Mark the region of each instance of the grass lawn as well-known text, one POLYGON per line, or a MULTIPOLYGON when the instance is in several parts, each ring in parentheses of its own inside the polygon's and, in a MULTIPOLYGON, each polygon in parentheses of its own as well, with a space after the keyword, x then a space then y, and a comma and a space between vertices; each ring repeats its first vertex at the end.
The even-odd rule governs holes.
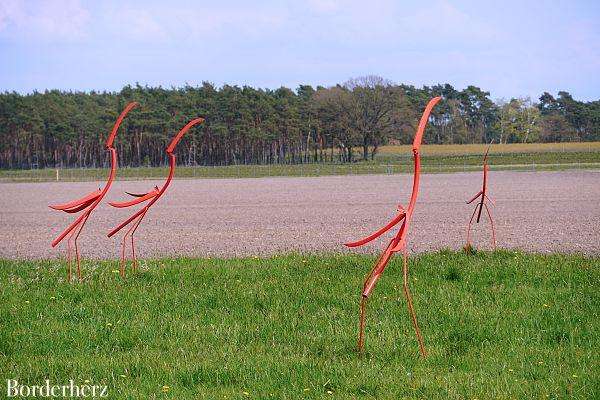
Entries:
MULTIPOLYGON (((277 176, 307 176, 371 174, 412 173, 413 165, 411 146, 383 146, 373 161, 362 161, 351 163, 318 163, 296 164, 251 165, 177 167, 176 178, 247 178, 277 176)), ((557 170, 586 168, 593 169, 600 169, 600 141, 579 143, 507 144, 491 146, 489 161, 491 170, 557 170)), ((487 145, 475 144, 473 145, 423 145, 422 150, 422 171, 427 173, 475 171, 481 169, 482 159, 487 145)), ((0 182, 33 182, 57 180, 57 170, 51 168, 23 170, 0 170, 0 182)), ((76 181, 105 180, 108 173, 108 167, 102 168, 62 169, 58 170, 58 181, 76 181)), ((168 173, 168 167, 136 167, 132 168, 118 168, 117 179, 123 180, 138 179, 163 179, 168 173)))
POLYGON ((369 303, 365 356, 358 357, 355 350, 358 319, 359 289, 374 257, 358 255, 283 255, 270 258, 149 260, 142 262, 141 271, 122 280, 116 271, 118 262, 84 262, 85 282, 66 285, 64 264, 53 260, 34 262, 0 261, 0 393, 6 393, 6 379, 18 379, 21 383, 42 384, 46 378, 54 383, 83 382, 108 385, 109 398, 155 399, 220 398, 315 398, 516 399, 600 398, 600 259, 573 255, 531 255, 509 251, 468 255, 446 251, 411 258, 411 286, 429 357, 421 359, 402 293, 401 257, 393 259, 369 303))

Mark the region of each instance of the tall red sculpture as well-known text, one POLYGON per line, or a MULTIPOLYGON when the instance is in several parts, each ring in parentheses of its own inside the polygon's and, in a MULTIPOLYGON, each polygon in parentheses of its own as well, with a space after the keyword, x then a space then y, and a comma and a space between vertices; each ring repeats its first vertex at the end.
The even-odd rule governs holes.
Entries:
POLYGON ((139 105, 137 102, 130 102, 121 113, 115 123, 106 143, 106 148, 111 154, 111 170, 104 188, 94 191, 79 199, 62 204, 54 205, 49 205, 50 208, 68 213, 76 213, 80 211, 85 210, 81 215, 58 236, 52 243, 52 247, 57 246, 68 234, 67 247, 67 278, 70 283, 72 275, 71 260, 71 243, 73 239, 77 262, 77 274, 80 281, 82 277, 80 263, 80 256, 77 243, 77 240, 83 228, 92 212, 107 193, 111 186, 115 176, 117 165, 117 154, 113 144, 118 130, 125 116, 134 108, 139 105))
POLYGON ((477 216, 476 223, 479 223, 483 208, 485 207, 487 215, 489 219, 492 232, 492 240, 493 248, 496 249, 496 241, 494 224, 492 216, 486 201, 487 199, 493 204, 495 203, 488 197, 487 192, 488 175, 489 167, 487 163, 488 154, 491 144, 487 148, 483 160, 483 178, 482 189, 472 198, 465 203, 469 204, 479 198, 480 200, 476 205, 468 224, 467 231, 467 235, 465 249, 466 251, 470 251, 471 247, 470 238, 470 232, 473 219, 477 212, 477 216))
POLYGON ((409 312, 415 331, 421 354, 425 358, 426 352, 414 309, 408 283, 408 256, 406 246, 408 231, 418 194, 420 173, 420 148, 424 131, 433 107, 440 101, 442 97, 435 97, 429 101, 420 120, 413 144, 414 172, 412 192, 407 210, 398 204, 398 214, 385 226, 371 235, 361 240, 344 244, 349 247, 355 247, 363 245, 377 238, 402 221, 399 231, 389 243, 366 278, 363 286, 360 310, 358 349, 362 352, 364 345, 364 335, 366 306, 367 300, 373 289, 386 267, 393 254, 401 251, 403 255, 403 286, 409 312))
POLYGON ((125 192, 136 199, 130 201, 118 202, 109 202, 110 205, 117 208, 123 208, 133 206, 149 200, 151 201, 134 214, 108 233, 108 237, 111 237, 126 226, 132 223, 129 229, 125 234, 122 241, 122 250, 120 268, 120 275, 125 278, 125 254, 127 237, 131 236, 132 260, 132 268, 135 272, 137 268, 137 260, 135 255, 134 234, 150 207, 161 197, 168 187, 174 175, 176 164, 176 157, 173 153, 176 146, 183 136, 188 131, 195 125, 203 122, 204 118, 196 118, 183 127, 177 134, 168 146, 166 152, 169 157, 170 170, 166 181, 160 189, 156 186, 150 191, 146 193, 137 194, 125 192))

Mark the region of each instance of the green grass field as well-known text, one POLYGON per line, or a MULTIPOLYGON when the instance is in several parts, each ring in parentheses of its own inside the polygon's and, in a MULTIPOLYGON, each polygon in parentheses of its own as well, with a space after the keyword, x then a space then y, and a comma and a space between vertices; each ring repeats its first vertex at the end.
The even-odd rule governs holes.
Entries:
POLYGON ((47 378, 58 383, 74 380, 108 385, 110 399, 266 398, 505 399, 588 399, 600 397, 600 259, 573 255, 531 255, 508 251, 469 255, 447 251, 411 258, 411 284, 416 308, 430 356, 421 360, 402 292, 401 258, 392 261, 369 303, 366 352, 362 358, 355 353, 359 295, 362 280, 374 258, 357 255, 288 255, 262 259, 185 259, 144 261, 140 272, 122 280, 116 271, 118 262, 84 262, 85 282, 70 285, 65 282, 64 264, 58 261, 22 262, 0 260, 0 389, 5 393, 6 379, 18 379, 21 383, 38 384, 47 378))
MULTIPOLYGON (((413 169, 413 160, 410 146, 383 146, 373 161, 340 164, 333 163, 215 166, 177 167, 176 178, 246 178, 276 176, 305 176, 373 174, 411 173, 413 169)), ((492 170, 557 170, 587 168, 600 169, 600 142, 578 143, 510 144, 492 146, 489 161, 492 170)), ((481 169, 482 155, 485 151, 486 145, 423 145, 422 150, 422 170, 426 173, 474 171, 481 169)), ((57 169, 32 169, 30 170, 0 170, 0 182, 20 182, 57 181, 57 169)), ((76 181, 105 180, 107 173, 107 168, 87 168, 83 169, 62 169, 58 171, 58 181, 76 181)), ((163 178, 168 174, 168 167, 119 168, 117 180, 163 178)))

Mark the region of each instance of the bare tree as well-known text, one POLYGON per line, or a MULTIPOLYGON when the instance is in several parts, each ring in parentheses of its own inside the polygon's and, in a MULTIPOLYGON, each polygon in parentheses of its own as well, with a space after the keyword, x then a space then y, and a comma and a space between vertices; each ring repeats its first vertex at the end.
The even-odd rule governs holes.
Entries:
POLYGON ((350 99, 345 110, 351 122, 352 127, 360 137, 363 150, 363 159, 367 160, 369 156, 369 146, 373 147, 370 155, 372 160, 382 142, 393 132, 394 122, 393 111, 402 95, 400 91, 396 90, 392 82, 381 77, 371 75, 351 79, 344 83, 343 87, 351 94, 350 99))

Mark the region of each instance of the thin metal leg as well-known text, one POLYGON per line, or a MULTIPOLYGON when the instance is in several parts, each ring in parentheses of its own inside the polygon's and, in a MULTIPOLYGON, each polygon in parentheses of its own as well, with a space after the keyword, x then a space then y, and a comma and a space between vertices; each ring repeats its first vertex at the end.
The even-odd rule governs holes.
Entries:
POLYGON ((90 214, 88 213, 84 218, 81 223, 74 238, 74 242, 77 261, 77 273, 79 281, 81 281, 82 280, 82 276, 80 264, 80 255, 79 253, 77 241, 80 234, 90 214))
POLYGON ((418 342, 420 351, 422 356, 426 357, 427 355, 424 344, 420 329, 418 325, 416 314, 414 310, 412 299, 409 288, 408 283, 408 255, 405 249, 403 252, 403 262, 404 292, 407 300, 408 310, 414 327, 418 342))
MULTIPOLYGON (((391 257, 391 253, 390 250, 395 244, 394 240, 391 240, 383 253, 381 253, 374 265, 365 279, 363 285, 363 289, 361 295, 360 313, 359 332, 358 349, 359 353, 362 353, 364 346, 364 335, 366 315, 366 305, 370 292, 375 284, 372 279, 377 270, 385 266, 391 257)), ((375 283, 378 279, 378 276, 375 280, 375 283)))
POLYGON ((490 223, 492 232, 492 237, 494 251, 496 248, 496 239, 494 223, 492 218, 491 213, 488 206, 484 202, 484 205, 486 209, 487 214, 489 218, 490 223))
POLYGON ((470 231, 473 219, 476 213, 478 208, 480 205, 480 203, 476 203, 478 204, 476 205, 469 221, 467 231, 467 242, 465 247, 469 247, 471 246, 470 239, 470 231))
POLYGON ((71 262, 72 262, 71 258, 72 254, 72 240, 79 226, 75 226, 77 227, 70 233, 68 238, 67 241, 67 279, 69 283, 71 282, 72 278, 72 266, 71 262))
POLYGON ((135 233, 138 227, 145 216, 147 211, 147 208, 135 224, 133 229, 131 233, 132 258, 132 267, 133 271, 137 271, 137 267, 138 265, 135 253, 134 236, 135 233))
POLYGON ((364 334, 365 326, 366 310, 366 306, 368 298, 369 297, 363 296, 361 296, 360 311, 359 333, 358 344, 358 350, 361 355, 364 349, 364 334))
POLYGON ((122 247, 120 265, 120 274, 122 278, 125 278, 125 257, 126 243, 127 233, 123 236, 122 243, 122 247))
MULTIPOLYGON (((135 224, 133 224, 127 231, 123 237, 122 242, 122 250, 120 268, 120 274, 122 278, 125 278, 126 260, 126 246, 128 234, 129 236, 133 230, 135 226, 135 224)), ((133 245, 133 239, 132 241, 132 247, 133 245)))

